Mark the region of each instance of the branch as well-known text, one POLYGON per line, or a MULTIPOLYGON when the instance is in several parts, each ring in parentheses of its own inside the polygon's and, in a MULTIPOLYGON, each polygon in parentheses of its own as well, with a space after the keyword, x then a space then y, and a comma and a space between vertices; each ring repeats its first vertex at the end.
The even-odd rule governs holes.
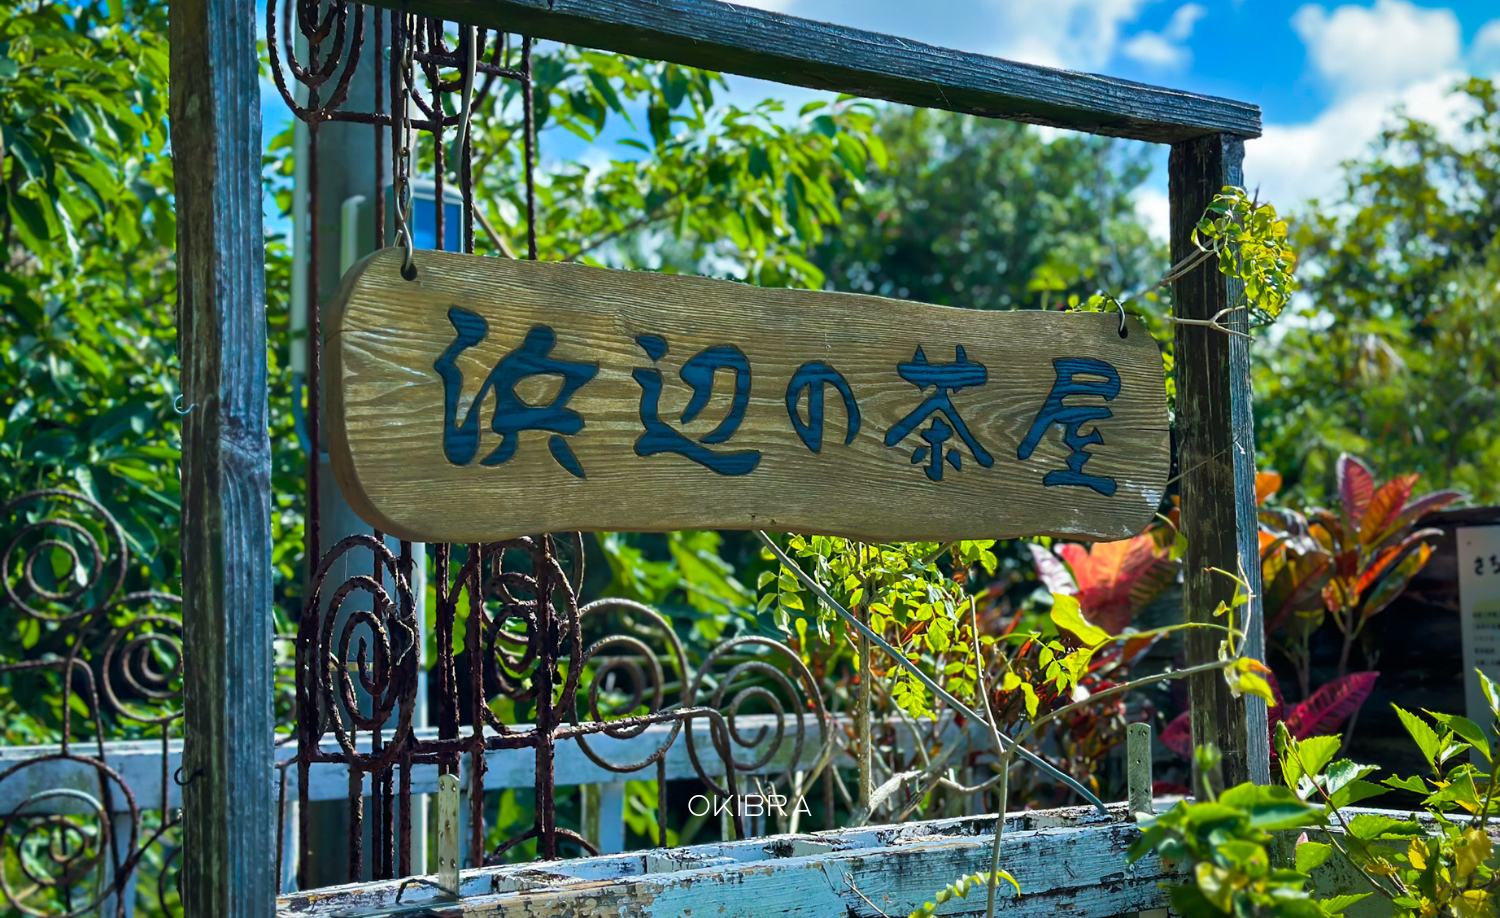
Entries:
MULTIPOLYGON (((905 656, 841 605, 813 578, 809 575, 777 546, 764 531, 756 530, 756 535, 785 567, 850 627, 862 634, 937 696, 955 710, 976 721, 985 723, 989 722, 949 693, 905 656)), ((1079 782, 1012 741, 1003 740, 998 730, 991 729, 997 752, 1003 757, 1010 750, 1045 773, 1075 790, 1104 815, 1109 816, 1108 807, 1079 782)))
POLYGON ((479 222, 482 228, 494 246, 502 252, 505 257, 512 259, 517 259, 517 255, 505 239, 496 231, 487 218, 477 200, 472 203, 471 209, 474 216, 479 222))

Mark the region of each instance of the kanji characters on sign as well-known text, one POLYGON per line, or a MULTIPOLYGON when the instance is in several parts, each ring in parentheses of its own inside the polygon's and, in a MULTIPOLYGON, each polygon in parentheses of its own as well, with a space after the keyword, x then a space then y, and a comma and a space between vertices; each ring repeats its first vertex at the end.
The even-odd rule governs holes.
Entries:
MULTIPOLYGON (((500 358, 459 420, 463 375, 456 364, 461 353, 484 342, 488 329, 481 316, 457 307, 448 312, 457 337, 433 365, 445 384, 444 454, 453 465, 468 465, 479 451, 481 410, 492 392, 495 400, 490 427, 502 440, 479 464, 495 467, 516 455, 523 431, 549 431, 548 449, 559 466, 582 479, 585 472, 566 438, 584 431, 587 420, 568 402, 595 378, 600 365, 552 357, 557 335, 549 325, 532 326, 518 347, 500 358), (562 385, 546 404, 532 405, 516 394, 517 384, 536 376, 559 377, 562 385)), ((664 364, 671 350, 666 337, 642 333, 634 341, 652 365, 633 368, 630 376, 638 384, 641 431, 633 450, 638 457, 677 456, 724 476, 748 476, 762 463, 763 450, 729 448, 750 409, 752 366, 742 349, 730 343, 704 348, 682 362, 676 373, 693 394, 675 424, 660 415, 664 364), (679 429, 697 420, 715 399, 715 380, 721 370, 732 375, 727 411, 713 431, 693 438, 679 429)), ((909 461, 934 482, 943 482, 946 466, 957 472, 964 468, 964 451, 981 469, 995 466, 994 454, 974 435, 954 399, 959 393, 989 385, 989 370, 958 344, 953 361, 933 363, 919 345, 910 360, 897 363, 893 372, 924 396, 914 408, 882 434, 885 447, 909 449, 909 461)), ((1047 470, 1042 479, 1046 487, 1085 487, 1109 497, 1117 490, 1113 478, 1083 471, 1092 456, 1087 447, 1105 442, 1097 425, 1113 416, 1109 403, 1120 394, 1120 374, 1106 361, 1081 358, 1055 358, 1053 384, 1015 453, 1021 462, 1031 459, 1050 427, 1061 427, 1061 441, 1069 451, 1065 468, 1047 470)), ((852 444, 865 423, 855 391, 847 378, 828 362, 816 361, 801 364, 786 384, 785 404, 790 426, 806 449, 820 454, 824 446, 825 400, 830 389, 844 407, 843 446, 852 444)))

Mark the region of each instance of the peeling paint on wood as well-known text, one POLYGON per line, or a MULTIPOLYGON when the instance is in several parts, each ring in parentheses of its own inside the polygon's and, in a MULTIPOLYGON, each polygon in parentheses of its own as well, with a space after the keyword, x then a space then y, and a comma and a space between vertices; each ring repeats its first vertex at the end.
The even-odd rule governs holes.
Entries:
MULTIPOLYGON (((862 894, 890 915, 907 914, 958 876, 987 869, 993 817, 976 817, 757 839, 743 842, 465 872, 462 899, 457 904, 439 903, 430 892, 410 890, 407 899, 425 914, 463 916, 726 916, 875 916, 862 894)), ((1157 882, 1172 875, 1153 856, 1127 867, 1124 854, 1139 831, 1123 821, 1126 807, 1116 804, 1112 821, 1084 809, 1026 812, 1008 819, 1002 865, 1020 881, 1024 895, 1001 900, 1004 915, 1050 918, 1061 913, 1093 918, 1160 907, 1166 902, 1157 882)), ((376 914, 394 905, 393 882, 283 897, 281 918, 309 918, 336 914, 376 914)), ((977 903, 949 902, 938 914, 961 915, 984 909, 982 897, 977 903)))

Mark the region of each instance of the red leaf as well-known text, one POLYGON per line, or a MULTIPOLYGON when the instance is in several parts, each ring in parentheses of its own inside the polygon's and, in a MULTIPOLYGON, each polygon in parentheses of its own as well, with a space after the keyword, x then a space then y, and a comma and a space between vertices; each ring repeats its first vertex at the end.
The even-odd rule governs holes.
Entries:
POLYGON ((1068 563, 1078 587, 1078 598, 1088 621, 1112 634, 1119 634, 1137 612, 1170 583, 1178 567, 1148 534, 1127 540, 1095 543, 1090 547, 1072 543, 1061 545, 1057 551, 1068 563))
POLYGON ((1339 494, 1344 507, 1346 519, 1351 527, 1357 530, 1364 517, 1374 493, 1374 484, 1372 472, 1358 459, 1345 452, 1339 458, 1336 464, 1336 476, 1339 494))
POLYGON ((1412 487, 1421 476, 1414 473, 1393 478, 1377 490, 1359 527, 1359 538, 1362 545, 1368 547, 1379 543, 1390 530, 1391 523, 1398 518, 1410 495, 1412 487))
POLYGON ((1443 531, 1435 528, 1427 528, 1405 536, 1399 543, 1382 548, 1366 566, 1360 576, 1357 589, 1361 595, 1365 595, 1372 585, 1381 578, 1398 558, 1414 548, 1417 543, 1427 539, 1441 537, 1443 531))
POLYGON ((1453 503, 1470 499, 1468 494, 1454 490, 1444 490, 1430 493, 1412 501, 1404 508, 1391 527, 1392 531, 1398 530, 1417 521, 1426 514, 1443 509, 1453 503))
POLYGON ((1331 681, 1318 688, 1309 698, 1292 707, 1285 717, 1285 722, 1290 733, 1299 740, 1318 735, 1332 735, 1353 715, 1357 712, 1372 692, 1380 673, 1371 671, 1354 673, 1331 681))
POLYGON ((1184 712, 1173 719, 1163 731, 1159 738, 1163 745, 1179 755, 1191 761, 1191 731, 1190 716, 1189 712, 1184 712))

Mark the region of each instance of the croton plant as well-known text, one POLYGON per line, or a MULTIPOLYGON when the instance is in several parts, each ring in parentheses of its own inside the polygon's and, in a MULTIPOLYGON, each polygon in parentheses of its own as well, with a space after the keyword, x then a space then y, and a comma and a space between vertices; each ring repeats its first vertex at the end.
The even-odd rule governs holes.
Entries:
MULTIPOLYGON (((1363 461, 1344 453, 1336 464, 1338 508, 1302 510, 1266 507, 1280 488, 1283 477, 1272 471, 1257 474, 1263 605, 1268 643, 1286 657, 1295 672, 1300 701, 1285 703, 1273 676, 1270 680, 1278 702, 1269 712, 1272 729, 1281 721, 1295 740, 1337 732, 1347 724, 1346 743, 1360 708, 1376 686, 1378 650, 1365 626, 1400 596, 1431 556, 1438 529, 1417 527, 1423 517, 1465 498, 1461 491, 1443 490, 1412 497, 1421 475, 1407 473, 1380 484, 1363 461), (1312 686, 1312 641, 1326 625, 1337 630, 1341 647, 1334 679, 1312 686), (1350 672, 1352 649, 1359 643, 1366 669, 1350 672)), ((1171 722, 1161 736, 1163 743, 1187 758, 1192 741, 1186 712, 1171 722)))

